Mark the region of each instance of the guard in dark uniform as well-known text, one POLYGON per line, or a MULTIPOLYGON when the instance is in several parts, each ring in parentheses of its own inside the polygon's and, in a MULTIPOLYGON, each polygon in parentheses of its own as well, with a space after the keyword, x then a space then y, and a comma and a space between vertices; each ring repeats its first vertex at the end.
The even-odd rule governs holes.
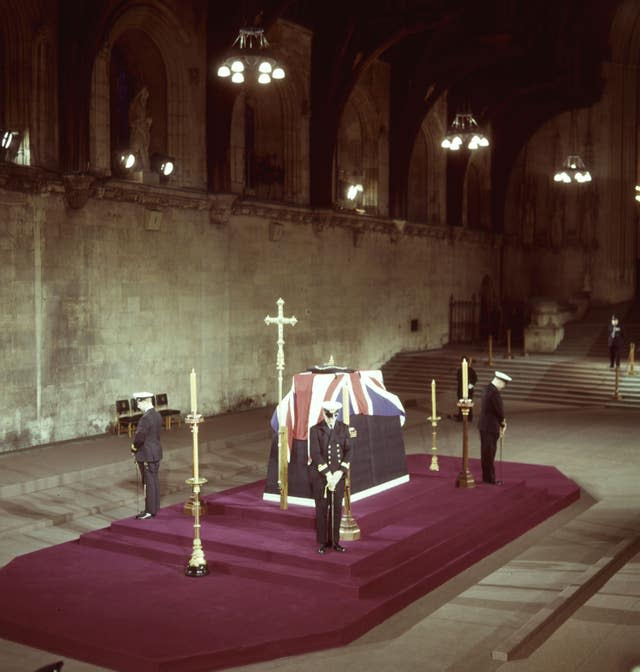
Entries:
POLYGON ((501 391, 513 378, 497 370, 491 382, 486 388, 482 398, 481 412, 478 427, 480 435, 481 451, 481 459, 483 482, 498 485, 502 483, 495 478, 494 461, 499 437, 504 434, 507 425, 504 413, 501 391))
POLYGON ((144 520, 155 516, 160 508, 159 467, 162 456, 162 449, 160 441, 160 434, 163 423, 162 416, 153 406, 153 394, 146 392, 140 392, 132 395, 143 414, 138 422, 131 449, 141 474, 145 489, 145 510, 139 513, 136 518, 144 520))
POLYGON ((327 549, 332 547, 335 551, 344 552, 345 548, 339 544, 340 524, 342 513, 342 504, 345 486, 345 475, 349 465, 350 441, 349 427, 336 419, 336 413, 343 406, 338 402, 332 401, 322 403, 323 420, 310 428, 310 455, 311 461, 309 468, 311 487, 315 503, 317 540, 319 545, 318 553, 324 554, 327 549))
POLYGON ((623 344, 623 333, 617 317, 613 314, 608 330, 608 344, 610 359, 610 368, 619 367, 620 365, 620 355, 623 344))

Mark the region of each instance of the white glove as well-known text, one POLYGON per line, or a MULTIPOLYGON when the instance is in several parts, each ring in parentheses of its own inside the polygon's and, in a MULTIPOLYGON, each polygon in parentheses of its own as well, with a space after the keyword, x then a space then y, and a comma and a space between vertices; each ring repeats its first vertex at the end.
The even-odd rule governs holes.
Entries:
POLYGON ((333 475, 333 486, 334 490, 335 488, 342 477, 344 472, 340 471, 335 471, 333 475))
POLYGON ((335 488, 334 478, 334 474, 330 471, 327 471, 325 474, 328 489, 333 492, 335 488))

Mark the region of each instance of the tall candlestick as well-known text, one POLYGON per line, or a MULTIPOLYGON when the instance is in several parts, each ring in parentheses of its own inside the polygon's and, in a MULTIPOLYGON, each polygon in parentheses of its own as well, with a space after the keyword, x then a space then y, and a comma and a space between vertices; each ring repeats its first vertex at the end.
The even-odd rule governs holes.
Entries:
POLYGON ((192 369, 190 376, 191 401, 191 411, 195 416, 197 409, 197 402, 196 379, 196 374, 195 369, 192 369))
POLYGON ((466 358, 463 358, 462 363, 462 398, 467 400, 468 396, 468 363, 466 358))
POLYGON ((432 419, 435 419, 437 417, 436 412, 436 384, 435 379, 432 379, 431 386, 431 390, 432 412, 432 419))

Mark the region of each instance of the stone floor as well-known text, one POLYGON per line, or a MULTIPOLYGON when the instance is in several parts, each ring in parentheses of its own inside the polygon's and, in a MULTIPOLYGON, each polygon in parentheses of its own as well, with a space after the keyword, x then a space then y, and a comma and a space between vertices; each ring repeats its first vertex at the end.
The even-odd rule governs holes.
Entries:
MULTIPOLYGON (((583 488, 578 502, 417 601, 359 639, 341 648, 236 668, 245 672, 324 671, 328 666, 353 672, 386 672, 390 669, 451 672, 640 672, 640 463, 637 457, 639 409, 561 408, 509 400, 508 393, 504 394, 509 424, 502 454, 505 460, 554 465, 583 488), (541 617, 550 614, 551 624, 537 634, 534 627, 541 617), (514 642, 524 642, 512 661, 514 642), (584 575, 596 578, 585 585, 584 575)), ((127 436, 104 436, 0 455, 0 566, 21 554, 76 538, 85 531, 108 526, 112 520, 133 515, 140 508, 135 469, 129 456, 127 436)), ((269 408, 209 418, 200 428, 201 474, 209 479, 204 494, 264 478, 269 441, 269 408)), ((163 505, 186 500, 191 460, 191 434, 185 426, 163 433, 165 457, 162 467, 163 505)), ((30 671, 61 657, 0 639, 0 668, 5 672, 30 671)), ((411 407, 404 432, 407 453, 424 452, 431 448, 431 428, 424 422, 431 409, 411 407)), ((462 439, 461 424, 446 418, 439 425, 438 449, 442 454, 460 455, 462 439)), ((96 672, 102 668, 65 658, 64 672, 96 672)), ((479 443, 474 424, 470 426, 470 454, 478 457, 479 443)), ((352 510, 357 521, 357 502, 352 510)))

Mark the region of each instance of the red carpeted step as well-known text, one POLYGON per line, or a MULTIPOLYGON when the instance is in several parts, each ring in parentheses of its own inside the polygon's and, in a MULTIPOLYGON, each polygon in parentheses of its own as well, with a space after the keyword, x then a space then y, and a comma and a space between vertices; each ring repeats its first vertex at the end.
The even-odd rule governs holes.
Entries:
MULTIPOLYGON (((203 517, 203 548, 211 570, 209 576, 197 580, 183 576, 192 549, 193 519, 176 507, 164 508, 154 520, 119 520, 108 529, 84 535, 79 540, 22 556, 0 570, 0 589, 4 608, 0 614, 0 636, 123 672, 203 672, 317 650, 347 643, 577 498, 580 488, 552 467, 504 463, 505 485, 458 489, 454 485, 460 459, 441 458, 441 472, 425 475, 425 455, 407 457, 412 477, 411 488, 399 487, 357 503, 353 511, 363 530, 362 540, 346 543, 348 553, 316 554, 314 529, 300 522, 313 519, 313 509, 264 521, 262 503, 254 520, 247 509, 241 514, 203 517), (130 623, 144 623, 151 636, 146 637, 130 623), (413 487, 423 485, 424 500, 412 496, 413 487), (387 516, 388 507, 394 507, 395 517, 387 516)), ((241 503, 252 486, 223 494, 231 507, 235 496, 241 503)), ((478 462, 471 460, 471 471, 478 473, 478 462)))

